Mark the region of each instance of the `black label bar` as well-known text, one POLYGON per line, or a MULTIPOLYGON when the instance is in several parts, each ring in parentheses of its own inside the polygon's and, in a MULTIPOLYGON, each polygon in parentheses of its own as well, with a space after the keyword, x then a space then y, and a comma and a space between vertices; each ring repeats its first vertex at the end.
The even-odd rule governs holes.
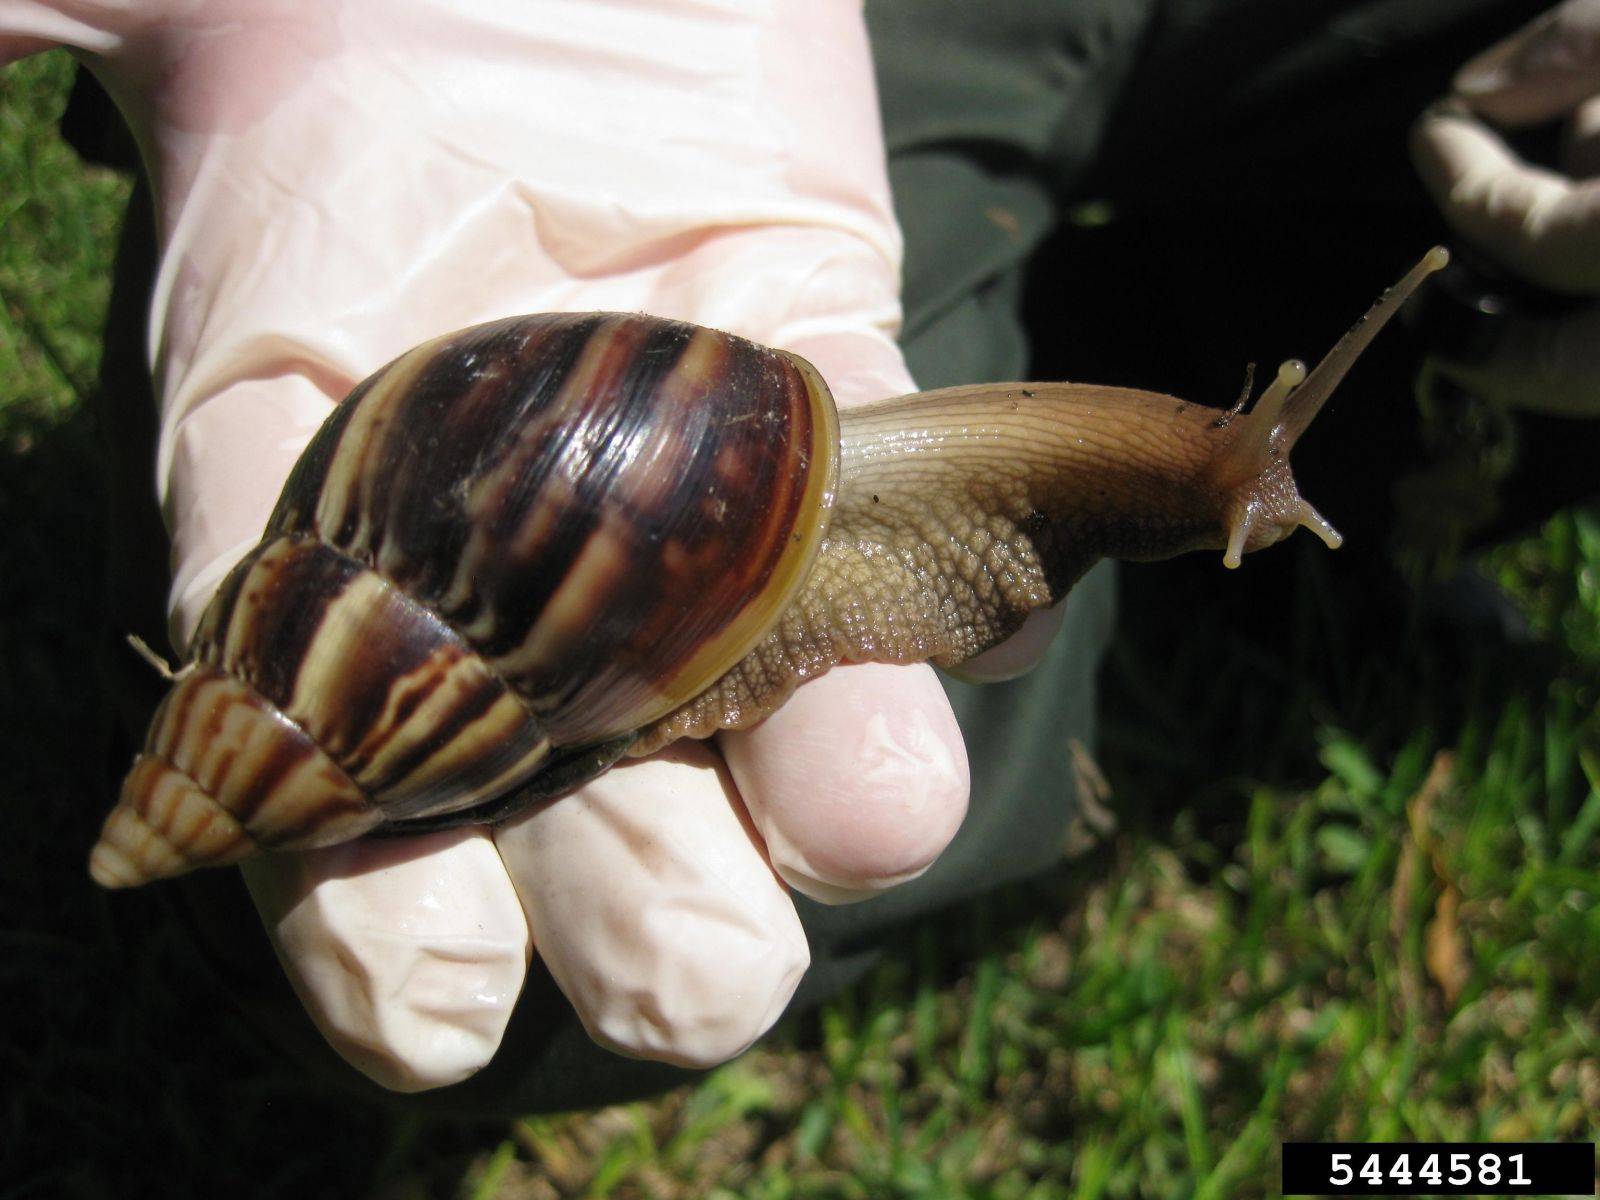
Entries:
POLYGON ((1282 1190, 1285 1195, 1559 1195, 1592 1196, 1596 1194, 1596 1143, 1331 1143, 1289 1142, 1283 1144, 1282 1190))

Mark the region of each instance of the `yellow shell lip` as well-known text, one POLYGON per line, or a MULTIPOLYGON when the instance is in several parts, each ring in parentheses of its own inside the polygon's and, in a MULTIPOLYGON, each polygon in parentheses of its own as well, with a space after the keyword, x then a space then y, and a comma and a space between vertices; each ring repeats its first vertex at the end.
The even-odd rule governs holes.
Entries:
MULTIPOLYGON (((814 473, 807 486, 806 501, 810 501, 815 493, 817 515, 816 530, 819 535, 824 534, 836 499, 841 462, 841 439, 838 409, 829 387, 816 367, 803 357, 790 351, 776 351, 795 364, 807 382, 812 398, 816 418, 812 449, 813 461, 821 464, 822 470, 814 473)), ((820 550, 822 538, 819 536, 810 542, 801 574, 804 579, 820 550)))
POLYGON ((805 382, 813 417, 808 476, 798 509, 800 516, 789 536, 785 551, 764 589, 704 652, 695 656, 671 679, 663 682, 659 703, 635 722, 635 728, 645 727, 700 695, 757 646, 799 594, 820 553, 837 494, 841 459, 839 414, 830 389, 817 368, 798 354, 783 350, 772 350, 797 368, 805 382))

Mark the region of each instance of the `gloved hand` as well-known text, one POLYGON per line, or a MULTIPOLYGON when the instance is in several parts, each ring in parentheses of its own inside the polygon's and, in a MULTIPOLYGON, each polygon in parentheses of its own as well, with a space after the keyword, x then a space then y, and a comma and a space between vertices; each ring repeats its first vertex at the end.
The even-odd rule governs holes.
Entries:
MULTIPOLYGON (((0 62, 57 43, 77 48, 130 118, 155 185, 161 255, 150 328, 163 430, 157 476, 173 539, 172 637, 182 647, 217 582, 258 537, 292 461, 334 404, 368 372, 435 333, 512 313, 551 310, 646 310, 730 330, 810 357, 846 406, 912 388, 897 349, 899 238, 890 207, 868 47, 855 0, 790 0, 747 11, 678 3, 616 8, 575 0, 524 6, 477 3, 299 5, 280 0, 9 1, 0 14, 0 62)), ((966 810, 967 768, 955 721, 929 668, 856 666, 826 674, 760 727, 623 766, 573 795, 494 831, 478 828, 258 860, 246 870, 251 891, 296 990, 335 1049, 380 1084, 405 1091, 440 1086, 467 1077, 493 1056, 534 952, 543 959, 595 1038, 627 1054, 705 1066, 739 1053, 779 1016, 809 960, 787 885, 829 902, 859 898, 921 873, 947 844, 966 810)))
MULTIPOLYGON (((1451 226, 1468 242, 1514 274, 1553 292, 1587 299, 1600 295, 1600 0, 1568 0, 1459 69, 1451 97, 1425 113, 1414 129, 1411 152, 1419 174, 1451 226), (1558 170, 1522 161, 1498 133, 1559 119, 1566 123, 1558 170)), ((1600 415, 1600 304, 1586 304, 1556 318, 1510 318, 1487 361, 1470 363, 1439 359, 1437 368, 1476 395, 1515 408, 1570 415, 1600 415)))

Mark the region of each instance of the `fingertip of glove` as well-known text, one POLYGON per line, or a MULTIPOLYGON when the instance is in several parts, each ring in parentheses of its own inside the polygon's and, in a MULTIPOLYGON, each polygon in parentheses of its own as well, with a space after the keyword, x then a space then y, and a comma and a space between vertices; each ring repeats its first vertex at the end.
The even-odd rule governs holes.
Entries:
POLYGON ((489 838, 476 830, 403 840, 356 843, 310 854, 274 856, 247 863, 246 879, 287 975, 313 1021, 337 1054, 387 1090, 411 1093, 455 1084, 486 1065, 499 1045, 525 976, 528 940, 525 918, 489 838))
POLYGON ((574 989, 572 997, 585 1028, 597 1042, 625 1055, 695 1069, 708 1069, 738 1056, 769 1030, 781 1016, 809 966, 811 956, 797 918, 791 930, 770 926, 730 930, 717 914, 690 914, 674 913, 674 936, 657 942, 663 949, 657 970, 641 976, 650 982, 627 990, 599 986, 574 989))
POLYGON ((346 1062, 385 1090, 401 1094, 417 1094, 453 1085, 469 1078, 486 1065, 500 1045, 498 1036, 489 1041, 461 1028, 429 1021, 425 1037, 409 1037, 402 1053, 395 1046, 382 1042, 366 1043, 319 1024, 319 1028, 329 1042, 346 1062))
POLYGON ((828 904, 863 898, 925 871, 950 842, 965 815, 969 788, 968 765, 960 731, 937 679, 929 668, 860 664, 837 670, 800 688, 790 702, 757 728, 723 739, 724 753, 779 874, 796 890, 828 904))
POLYGON ((1002 682, 1025 674, 1038 665, 1065 623, 1067 602, 1063 600, 1053 606, 1031 612, 1017 631, 999 644, 948 671, 955 678, 974 683, 1002 682))
POLYGON ((893 876, 857 879, 849 885, 844 885, 810 872, 799 864, 800 854, 790 853, 774 866, 780 876, 789 887, 817 903, 830 906, 848 905, 870 899, 890 889, 911 881, 923 875, 933 865, 931 861, 915 869, 893 876))
POLYGON ((522 894, 538 953, 595 1041, 627 1056, 698 1068, 713 1066, 742 1052, 778 1019, 810 963, 809 948, 790 896, 776 878, 744 815, 730 779, 708 746, 685 742, 662 754, 623 765, 556 802, 496 831, 506 863, 522 894))

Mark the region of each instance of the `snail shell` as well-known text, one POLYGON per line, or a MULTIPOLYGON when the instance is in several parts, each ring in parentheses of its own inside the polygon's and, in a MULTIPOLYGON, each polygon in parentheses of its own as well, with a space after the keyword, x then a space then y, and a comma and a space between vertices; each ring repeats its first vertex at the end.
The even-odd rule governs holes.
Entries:
POLYGON ((383 825, 461 814, 549 773, 565 788, 610 764, 634 732, 703 691, 764 634, 801 586, 820 544, 838 469, 838 419, 826 384, 805 360, 725 333, 641 315, 589 314, 510 318, 437 339, 407 353, 362 383, 321 428, 295 467, 260 544, 229 574, 203 616, 180 676, 160 707, 90 865, 96 880, 114 886, 238 859, 263 848, 305 849, 346 840, 383 825), (601 747, 575 764, 562 749, 601 747))
POLYGON ((1218 410, 1151 393, 1071 384, 993 384, 901 397, 839 415, 819 374, 800 358, 715 331, 637 314, 545 315, 507 319, 440 338, 405 354, 359 386, 319 431, 292 472, 262 541, 226 579, 207 610, 89 861, 94 879, 124 887, 272 849, 317 848, 377 830, 410 831, 499 818, 605 771, 620 755, 759 721, 805 680, 846 661, 959 663, 1004 639, 1032 609, 1057 602, 1098 557, 1151 559, 1214 546, 1229 565, 1305 526, 1336 547, 1340 536, 1299 494, 1287 462, 1293 445, 1372 336, 1447 255, 1435 248, 1310 371, 1286 362, 1250 412, 1218 410))

